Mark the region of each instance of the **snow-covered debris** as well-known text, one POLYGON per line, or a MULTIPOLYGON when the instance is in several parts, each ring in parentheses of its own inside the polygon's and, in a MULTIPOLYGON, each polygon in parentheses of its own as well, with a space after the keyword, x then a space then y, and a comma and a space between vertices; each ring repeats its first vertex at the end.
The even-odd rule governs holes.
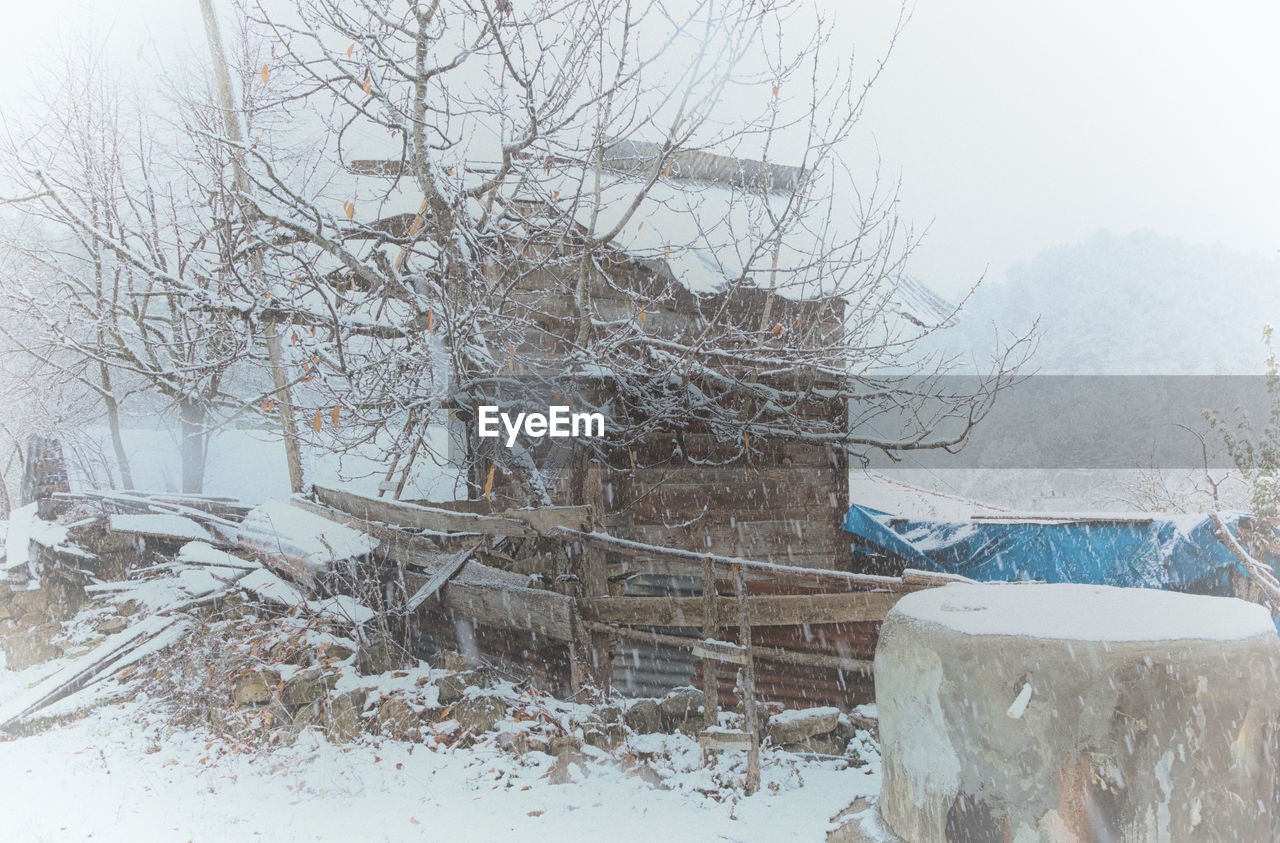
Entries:
POLYGON ((347 595, 336 595, 327 599, 306 601, 308 608, 319 615, 354 624, 361 625, 373 620, 376 614, 373 610, 347 595))
POLYGON ((248 574, 239 581, 239 586, 255 594, 265 600, 290 607, 297 607, 305 604, 305 599, 299 590, 266 569, 259 569, 248 574))
POLYGON ((178 576, 182 588, 193 597, 203 597, 222 590, 227 586, 226 576, 236 576, 242 575, 244 571, 237 569, 224 569, 225 576, 220 578, 215 570, 190 568, 180 571, 178 576))
MULTIPOLYGON (((73 660, 26 692, 7 701, 0 709, 0 728, 6 727, 79 690, 132 654, 140 642, 147 642, 166 632, 182 619, 174 617, 150 616, 120 632, 108 637, 92 651, 73 660)), ((177 639, 177 634, 171 633, 167 638, 167 644, 177 639)))
POLYGON ((324 570, 334 563, 367 555, 378 546, 378 541, 367 534, 281 501, 268 501, 250 511, 241 526, 237 542, 273 556, 279 556, 301 567, 299 573, 309 574, 324 570))
POLYGON ((5 537, 5 560, 3 566, 5 572, 30 565, 31 560, 30 553, 30 544, 33 540, 50 547, 64 543, 67 538, 67 528, 61 525, 45 521, 37 516, 37 504, 33 502, 12 512, 5 537))
POLYGON ((1275 628, 1265 607, 1235 598, 1214 597, 1148 589, 1129 589, 1083 584, 951 584, 910 594, 898 601, 889 613, 975 635, 1003 635, 1088 641, 1158 641, 1184 639, 1237 640, 1259 635, 1275 635, 1275 628))
POLYGON ((131 533, 207 542, 213 538, 205 528, 195 521, 185 516, 169 514, 116 514, 108 516, 108 529, 115 532, 131 533))
POLYGON ((266 601, 292 608, 305 608, 311 612, 329 619, 357 625, 367 623, 376 616, 373 610, 347 595, 340 595, 318 600, 307 599, 296 587, 265 569, 259 569, 246 574, 236 584, 266 601))
POLYGON ((238 568, 248 570, 260 568, 260 564, 254 561, 235 556, 201 541, 194 541, 182 546, 176 558, 177 562, 193 565, 204 565, 222 568, 238 568))

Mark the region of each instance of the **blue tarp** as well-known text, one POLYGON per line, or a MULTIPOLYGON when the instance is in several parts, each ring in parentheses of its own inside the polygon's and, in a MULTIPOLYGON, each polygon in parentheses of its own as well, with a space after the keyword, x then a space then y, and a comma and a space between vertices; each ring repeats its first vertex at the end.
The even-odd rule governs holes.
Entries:
MULTIPOLYGON (((1203 516, 1108 518, 1059 521, 1024 518, 948 521, 903 518, 855 504, 844 519, 843 528, 854 535, 854 550, 895 555, 912 568, 956 574, 980 581, 1038 580, 1053 583, 1068 582, 1182 590, 1194 584, 1201 593, 1231 594, 1228 575, 1239 561, 1215 535, 1211 521, 1203 516)), ((1242 513, 1222 513, 1223 520, 1234 532, 1239 521, 1250 516, 1242 513)))

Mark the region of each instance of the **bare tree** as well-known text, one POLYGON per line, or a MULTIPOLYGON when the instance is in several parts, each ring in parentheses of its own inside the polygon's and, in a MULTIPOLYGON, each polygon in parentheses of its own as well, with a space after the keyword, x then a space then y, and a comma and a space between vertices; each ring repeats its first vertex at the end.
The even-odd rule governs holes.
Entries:
MULTIPOLYGON (((273 302, 256 312, 284 324, 305 350, 304 411, 326 428, 330 409, 347 419, 326 442, 331 447, 400 453, 447 409, 465 421, 484 403, 518 410, 547 405, 548 397, 609 414, 610 435, 595 456, 615 455, 662 428, 707 430, 742 457, 756 444, 780 438, 832 446, 855 454, 959 447, 1013 375, 1026 338, 1000 353, 977 391, 949 392, 946 360, 920 356, 918 340, 936 327, 898 319, 894 297, 913 239, 896 215, 893 184, 858 185, 842 156, 882 62, 864 70, 832 45, 827 21, 815 19, 808 40, 783 35, 804 21, 804 8, 786 3, 528 3, 303 0, 295 5, 256 4, 248 14, 274 53, 263 66, 264 98, 316 120, 314 180, 299 180, 250 144, 246 156, 273 302), (828 408, 847 399, 859 421, 908 408, 900 435, 874 436, 828 408), (317 186, 321 160, 337 162, 317 186)), ((519 448, 472 454, 525 478, 535 500, 545 484, 533 459, 519 448)))
POLYGON ((1116 502, 1130 508, 1145 512, 1207 512, 1244 504, 1244 482, 1239 473, 1212 467, 1223 452, 1223 446, 1212 443, 1209 432, 1178 423, 1174 426, 1195 438, 1200 454, 1200 465, 1195 468, 1175 470, 1158 467, 1153 461, 1138 469, 1134 477, 1115 498, 1116 502))
MULTIPOLYGON (((896 187, 873 173, 863 182, 843 156, 886 55, 865 64, 833 43, 829 23, 794 2, 508 2, 504 0, 297 0, 291 3, 249 2, 237 18, 269 52, 239 59, 235 132, 197 108, 163 150, 177 182, 150 163, 151 141, 119 145, 131 179, 107 226, 91 216, 94 203, 48 149, 44 168, 27 153, 29 203, 82 240, 79 258, 100 249, 117 275, 83 300, 101 308, 108 289, 104 346, 54 331, 52 343, 138 379, 167 396, 195 438, 212 408, 244 405, 224 390, 227 367, 257 349, 265 329, 283 340, 282 381, 313 430, 298 434, 337 451, 398 456, 431 440, 424 433, 448 414, 467 424, 482 403, 517 411, 559 402, 608 414, 608 439, 580 441, 568 460, 616 460, 661 430, 711 437, 720 460, 747 459, 767 442, 798 441, 854 455, 959 447, 1014 375, 1026 338, 999 352, 976 389, 955 390, 945 378, 950 361, 921 354, 919 339, 946 322, 903 319, 897 295, 914 237, 896 216, 896 187), (895 430, 871 435, 865 422, 897 413, 895 430), (173 164, 195 150, 202 177, 173 164), (305 142, 306 154, 281 154, 287 141, 305 142)), ((521 479, 531 500, 548 500, 547 460, 522 446, 485 450, 469 440, 464 469, 479 494, 487 464, 521 479)))
POLYGON ((46 100, 45 121, 28 127, 10 126, 5 149, 12 194, 7 201, 23 212, 25 223, 4 240, 9 253, 21 258, 4 280, 9 351, 39 363, 39 390, 60 382, 64 397, 72 388, 99 399, 124 487, 134 485, 121 436, 121 408, 127 401, 139 412, 173 412, 179 423, 183 491, 201 492, 209 434, 217 422, 240 413, 257 401, 254 327, 231 308, 199 309, 193 302, 228 299, 236 295, 236 264, 243 261, 242 231, 229 211, 233 193, 225 178, 227 148, 219 142, 218 111, 198 98, 165 102, 164 116, 133 87, 124 86, 87 41, 65 61, 58 90, 46 100))

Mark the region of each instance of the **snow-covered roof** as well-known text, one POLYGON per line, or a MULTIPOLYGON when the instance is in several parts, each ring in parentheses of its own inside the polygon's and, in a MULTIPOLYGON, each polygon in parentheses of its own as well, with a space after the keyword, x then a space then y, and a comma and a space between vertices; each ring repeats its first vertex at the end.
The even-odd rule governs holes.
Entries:
MULTIPOLYGON (((855 220, 834 219, 819 209, 787 224, 780 234, 777 221, 787 215, 802 173, 799 168, 696 151, 677 153, 652 186, 643 191, 658 145, 626 140, 609 146, 597 191, 594 170, 582 162, 548 159, 546 166, 522 169, 520 183, 507 185, 507 198, 538 209, 551 229, 563 230, 567 221, 596 237, 616 231, 612 244, 632 258, 661 271, 664 267, 677 282, 694 293, 714 293, 743 276, 790 299, 809 299, 838 292, 831 267, 821 257, 832 250, 847 255, 857 234, 855 220), (637 196, 643 193, 634 212, 626 218, 637 196)), ((423 200, 413 179, 402 173, 398 162, 353 161, 348 176, 360 219, 384 219, 417 213, 423 200)), ((953 314, 955 307, 918 280, 903 274, 893 279, 892 289, 868 289, 842 278, 838 283, 857 288, 850 297, 867 296, 867 301, 920 329, 943 325, 953 314)), ((477 184, 496 170, 497 165, 479 163, 458 176, 461 186, 477 184)))

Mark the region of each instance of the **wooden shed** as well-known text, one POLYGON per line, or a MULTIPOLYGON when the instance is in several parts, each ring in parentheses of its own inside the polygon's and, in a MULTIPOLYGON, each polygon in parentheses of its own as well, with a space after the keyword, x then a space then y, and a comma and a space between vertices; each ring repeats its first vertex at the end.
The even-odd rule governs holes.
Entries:
MULTIPOLYGON (((575 261, 555 259, 574 250, 560 225, 536 226, 545 197, 522 206, 528 225, 511 252, 519 270, 499 266, 513 278, 503 297, 513 326, 502 374, 548 404, 577 401, 611 408, 607 429, 627 431, 589 445, 564 438, 522 442, 524 464, 536 467, 536 490, 499 440, 479 437, 475 418, 465 409, 454 409, 452 443, 458 464, 466 469, 471 501, 446 504, 454 510, 498 514, 531 506, 590 506, 592 527, 616 539, 726 558, 835 571, 852 569, 849 539, 840 524, 849 506, 849 458, 841 448, 780 436, 754 435, 693 415, 647 426, 635 424, 648 413, 617 372, 594 375, 579 358, 574 377, 565 380, 566 361, 575 353, 582 279, 575 261)), ((776 326, 791 345, 816 349, 838 346, 849 315, 840 297, 781 295, 768 278, 718 286, 697 282, 721 263, 717 255, 691 250, 675 251, 632 239, 594 254, 589 279, 590 309, 600 324, 623 323, 653 338, 677 341, 708 328, 740 332, 744 342, 772 342, 761 326, 776 326)), ((777 620, 761 629, 758 646, 811 654, 807 659, 761 663, 760 686, 767 697, 795 704, 837 704, 845 708, 872 698, 869 669, 879 622, 843 620, 816 624, 777 620)), ((704 679, 689 648, 672 643, 671 638, 703 637, 704 631, 668 622, 632 625, 658 632, 651 641, 613 639, 613 682, 630 693, 650 693, 704 679)), ((704 581, 686 562, 605 551, 602 576, 582 587, 582 596, 692 597, 703 593, 704 581)), ((701 200, 732 202, 740 179, 769 174, 773 184, 795 184, 799 170, 698 153, 677 161, 670 178, 702 181, 701 200)), ((795 412, 841 432, 849 428, 847 390, 830 373, 816 376, 795 412)), ((509 629, 499 634, 482 628, 467 632, 497 652, 534 652, 538 644, 509 629)), ((796 598, 822 590, 771 583, 757 576, 748 585, 752 595, 796 598)), ((620 172, 649 151, 632 144, 612 163, 620 172)), ((357 164, 362 175, 397 176, 398 165, 357 164)), ((678 211, 664 208, 644 221, 646 234, 678 211)), ((732 695, 733 676, 720 673, 726 698, 732 695)), ((433 627, 446 633, 457 618, 444 618, 433 627)))

